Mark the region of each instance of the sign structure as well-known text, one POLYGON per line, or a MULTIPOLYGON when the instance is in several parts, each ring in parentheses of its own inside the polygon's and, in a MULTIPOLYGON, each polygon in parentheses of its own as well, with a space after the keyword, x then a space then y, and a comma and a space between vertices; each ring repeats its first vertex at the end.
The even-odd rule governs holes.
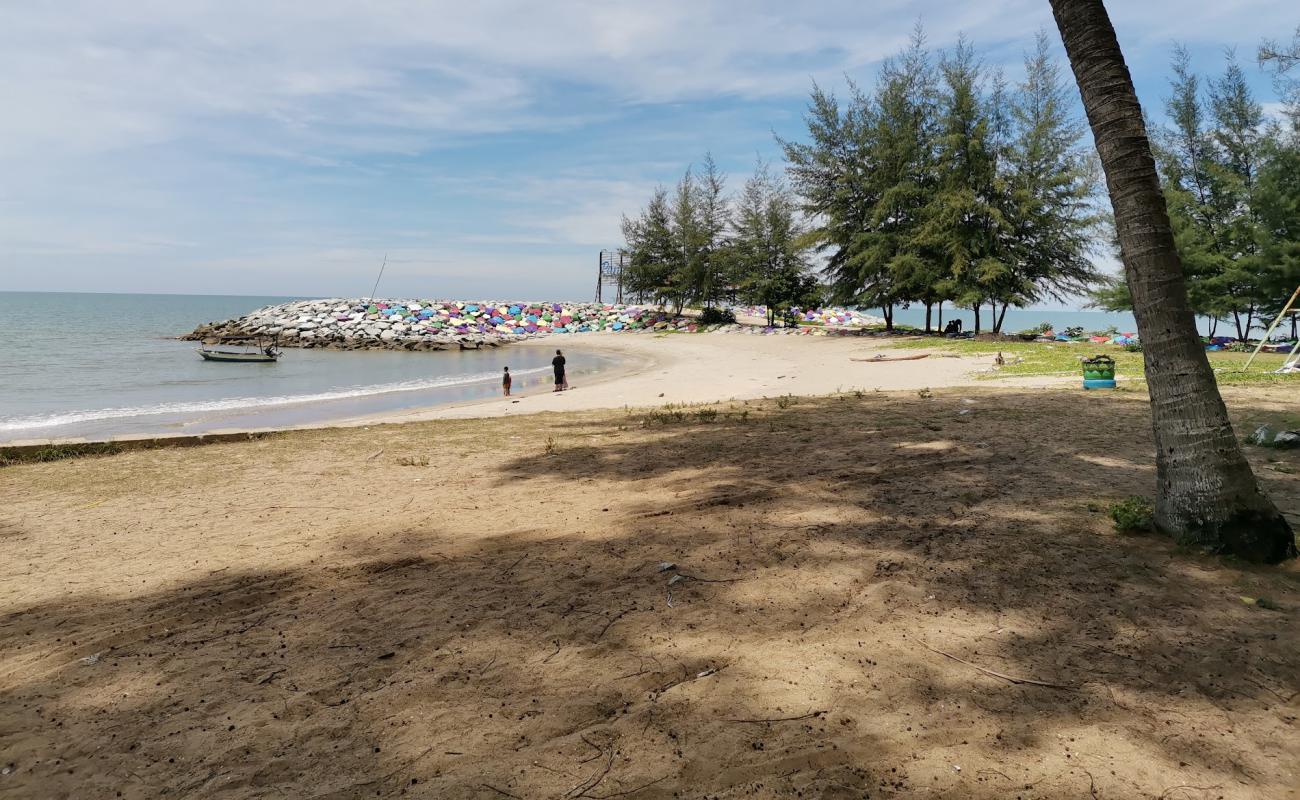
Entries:
POLYGON ((614 286, 614 295, 613 302, 621 304, 623 300, 623 293, 622 280, 624 271, 630 264, 630 254, 622 250, 601 250, 599 257, 599 267, 595 298, 595 302, 604 302, 604 286, 614 286))

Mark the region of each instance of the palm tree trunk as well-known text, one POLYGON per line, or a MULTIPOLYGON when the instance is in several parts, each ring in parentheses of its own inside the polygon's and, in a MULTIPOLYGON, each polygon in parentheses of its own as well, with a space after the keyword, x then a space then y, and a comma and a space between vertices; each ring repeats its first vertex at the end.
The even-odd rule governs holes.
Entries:
POLYGON ((1051 5, 1082 99, 1106 176, 1121 252, 1143 349, 1157 451, 1156 525, 1182 544, 1257 561, 1276 562, 1296 556, 1294 533, 1272 502, 1261 493, 1236 438, 1197 332, 1139 103, 1115 33, 1102 0, 1051 0, 1051 5))

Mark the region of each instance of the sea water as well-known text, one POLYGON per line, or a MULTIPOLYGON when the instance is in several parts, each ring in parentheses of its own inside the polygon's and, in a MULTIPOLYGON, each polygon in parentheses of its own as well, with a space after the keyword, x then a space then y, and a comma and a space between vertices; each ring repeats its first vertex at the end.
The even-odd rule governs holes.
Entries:
MULTIPOLYGON (((1071 310, 1042 308, 1008 308, 1002 326, 1004 333, 1015 333, 1049 323, 1058 332, 1070 327, 1081 327, 1087 332, 1099 332, 1113 328, 1122 333, 1136 332, 1136 321, 1131 313, 1071 310)), ((923 328, 925 323, 925 310, 923 305, 914 304, 905 309, 898 307, 894 313, 895 323, 923 328)), ((955 309, 946 303, 942 313, 944 325, 953 319, 962 319, 964 331, 974 331, 974 312, 968 308, 955 309)), ((981 331, 992 331, 994 320, 991 309, 986 306, 981 311, 981 331)), ((932 326, 939 327, 939 312, 937 308, 932 312, 932 326)), ((880 315, 880 310, 868 308, 869 313, 880 315)), ((1198 319, 1198 328, 1204 328, 1204 323, 1198 319)))
MULTIPOLYGON (((474 351, 415 352, 302 350, 287 347, 278 364, 207 363, 196 354, 196 343, 175 340, 200 324, 240 316, 257 308, 299 298, 269 297, 0 292, 0 442, 69 438, 99 439, 125 435, 191 434, 230 429, 286 427, 486 398, 499 393, 502 366, 510 366, 516 393, 551 384, 550 349, 501 347, 474 351)), ((575 379, 614 368, 619 362, 610 356, 575 351, 568 353, 570 375, 575 379)))

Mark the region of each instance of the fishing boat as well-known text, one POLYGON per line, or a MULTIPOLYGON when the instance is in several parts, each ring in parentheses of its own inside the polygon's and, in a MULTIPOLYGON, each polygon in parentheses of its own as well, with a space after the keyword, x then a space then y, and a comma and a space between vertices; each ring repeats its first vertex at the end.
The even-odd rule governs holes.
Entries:
POLYGON ((260 363, 275 363, 281 355, 277 335, 226 335, 218 338, 211 344, 204 342, 197 351, 204 360, 217 362, 260 363))

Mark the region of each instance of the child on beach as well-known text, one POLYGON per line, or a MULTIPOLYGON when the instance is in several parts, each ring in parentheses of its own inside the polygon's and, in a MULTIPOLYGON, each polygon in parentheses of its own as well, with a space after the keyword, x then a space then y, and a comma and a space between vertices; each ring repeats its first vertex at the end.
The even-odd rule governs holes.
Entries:
POLYGON ((504 369, 502 382, 503 394, 507 397, 511 395, 512 378, 507 365, 504 369))

